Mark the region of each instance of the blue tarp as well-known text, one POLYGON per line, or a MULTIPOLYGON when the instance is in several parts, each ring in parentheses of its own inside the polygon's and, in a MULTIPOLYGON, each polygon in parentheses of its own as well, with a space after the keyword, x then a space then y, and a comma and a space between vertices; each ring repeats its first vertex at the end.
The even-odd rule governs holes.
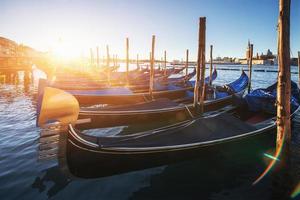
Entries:
POLYGON ((236 80, 226 85, 225 86, 221 92, 220 90, 217 89, 215 93, 216 97, 216 99, 222 98, 231 95, 232 93, 236 93, 240 92, 246 88, 249 82, 249 79, 245 72, 243 71, 240 77, 236 80), (222 91, 224 90, 226 90, 227 87, 228 91, 222 91), (230 89, 231 92, 229 92, 230 89))
MULTIPOLYGON (((254 90, 250 93, 245 96, 245 99, 247 103, 249 110, 254 112, 259 111, 264 111, 270 113, 276 113, 276 107, 275 102, 276 104, 277 88, 277 82, 267 88, 261 88, 254 90)), ((300 94, 299 89, 296 83, 292 81, 291 84, 291 110, 292 112, 296 110, 298 108, 300 100, 300 94)))
MULTIPOLYGON (((212 81, 214 81, 217 77, 217 71, 216 68, 213 72, 212 77, 212 81)), ((191 84, 194 88, 195 86, 195 80, 191 81, 188 82, 191 84)), ((209 76, 205 78, 205 83, 208 84, 209 82, 209 76)))
POLYGON ((67 91, 73 95, 82 95, 82 96, 86 95, 90 96, 91 95, 99 96, 114 95, 129 95, 134 93, 129 89, 125 87, 121 87, 119 88, 113 88, 97 90, 69 90, 67 91))

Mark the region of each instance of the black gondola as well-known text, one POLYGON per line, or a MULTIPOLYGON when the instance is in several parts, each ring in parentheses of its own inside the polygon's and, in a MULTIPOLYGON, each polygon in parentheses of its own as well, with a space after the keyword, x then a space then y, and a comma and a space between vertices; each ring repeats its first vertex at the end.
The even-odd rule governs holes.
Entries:
MULTIPOLYGON (((193 94, 191 97, 186 99, 185 103, 178 103, 165 98, 158 99, 144 103, 133 104, 126 106, 116 106, 104 108, 81 108, 79 115, 79 119, 91 119, 91 122, 80 126, 81 128, 88 127, 107 127, 125 125, 135 123, 139 123, 147 121, 154 121, 161 120, 167 121, 170 123, 177 121, 183 121, 192 118, 198 114, 195 109, 193 103, 193 94)), ((231 83, 223 85, 211 90, 214 94, 209 95, 216 97, 206 100, 204 103, 204 112, 216 110, 233 103, 235 97, 242 97, 249 81, 248 77, 243 71, 241 76, 236 80, 231 83)))
MULTIPOLYGON (((67 137, 66 156, 68 165, 72 174, 86 178, 90 176, 89 171, 96 168, 98 169, 97 177, 111 175, 136 170, 167 164, 197 157, 202 152, 211 149, 220 148, 224 145, 231 145, 244 144, 248 142, 254 143, 261 140, 273 141, 274 144, 276 136, 273 131, 276 127, 276 114, 272 113, 262 112, 265 110, 254 111, 246 104, 242 104, 235 108, 231 107, 209 113, 201 117, 157 129, 124 136, 93 136, 87 135, 77 130, 70 124, 67 137)), ((292 110, 292 118, 299 108, 299 99, 293 102, 295 110, 292 110)))

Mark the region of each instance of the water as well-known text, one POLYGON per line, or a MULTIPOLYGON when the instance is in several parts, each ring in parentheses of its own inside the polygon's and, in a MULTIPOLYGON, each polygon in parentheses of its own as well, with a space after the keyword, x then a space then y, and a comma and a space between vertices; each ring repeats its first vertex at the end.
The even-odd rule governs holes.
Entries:
MULTIPOLYGON (((21 81, 17 85, 7 84, 0 84, 0 187, 0 199, 109 199, 216 199, 267 199, 280 198, 282 193, 288 191, 289 195, 293 195, 293 199, 300 199, 294 185, 300 181, 300 116, 295 116, 293 128, 292 161, 293 185, 288 185, 287 189, 277 185, 277 178, 269 174, 259 183, 252 186, 253 181, 257 178, 266 166, 261 163, 253 163, 243 158, 243 153, 247 153, 241 146, 241 151, 233 155, 226 152, 214 155, 207 155, 205 159, 201 158, 194 160, 171 165, 102 178, 94 179, 80 179, 72 178, 64 171, 56 160, 40 162, 37 160, 38 152, 38 142, 40 129, 35 127, 36 85, 32 84, 28 86, 21 81)), ((274 83, 278 73, 253 72, 253 88, 264 87, 274 83)), ((235 80, 240 75, 240 71, 232 71, 218 70, 218 79, 214 82, 220 84, 235 80)), ((297 82, 297 75, 292 73, 292 79, 297 82)), ((293 66, 292 71, 297 71, 293 66)))

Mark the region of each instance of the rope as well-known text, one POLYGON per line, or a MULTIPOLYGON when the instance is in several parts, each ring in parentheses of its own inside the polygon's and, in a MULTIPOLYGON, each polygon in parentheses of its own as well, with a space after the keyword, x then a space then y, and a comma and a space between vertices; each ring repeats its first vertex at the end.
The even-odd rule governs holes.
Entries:
POLYGON ((190 110, 186 104, 185 107, 188 113, 192 119, 195 118, 191 111, 190 110))

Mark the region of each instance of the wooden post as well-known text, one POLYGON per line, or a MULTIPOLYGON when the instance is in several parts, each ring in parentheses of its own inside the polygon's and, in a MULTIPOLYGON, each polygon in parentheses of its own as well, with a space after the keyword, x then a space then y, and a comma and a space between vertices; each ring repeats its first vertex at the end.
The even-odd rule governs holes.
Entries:
POLYGON ((279 70, 278 74, 277 97, 277 150, 282 149, 282 153, 288 158, 291 136, 290 108, 291 83, 290 66, 290 0, 279 0, 279 9, 278 32, 278 66, 279 70))
POLYGON ((136 65, 137 63, 137 69, 140 70, 139 61, 139 54, 137 54, 136 65))
POLYGON ((210 45, 210 68, 209 83, 210 87, 212 84, 212 78, 213 64, 213 58, 212 54, 213 50, 213 45, 210 45))
POLYGON ((300 85, 300 51, 298 51, 298 77, 299 87, 300 85))
POLYGON ((186 71, 185 70, 186 77, 187 79, 188 74, 188 70, 189 64, 188 66, 189 58, 189 49, 187 49, 186 52, 186 61, 185 65, 186 71))
POLYGON ((194 91, 194 106, 196 111, 199 111, 199 97, 200 81, 200 74, 201 58, 202 48, 200 40, 201 36, 201 17, 199 21, 198 39, 198 49, 197 62, 196 73, 196 77, 194 91))
POLYGON ((115 60, 115 54, 113 54, 112 57, 113 66, 116 66, 115 63, 116 65, 115 60))
POLYGON ((155 53, 154 55, 155 41, 155 35, 153 35, 152 38, 152 48, 151 52, 150 56, 151 54, 150 65, 150 84, 149 91, 151 99, 153 99, 153 95, 154 83, 154 62, 155 58, 154 57, 155 53))
POLYGON ((203 113, 204 108, 205 92, 205 57, 206 39, 206 17, 201 17, 200 20, 200 56, 201 60, 200 81, 200 99, 199 104, 200 108, 200 112, 203 113))
POLYGON ((167 53, 165 49, 164 54, 164 74, 166 77, 167 73, 167 53))
POLYGON ((147 65, 147 69, 149 69, 150 64, 151 66, 151 61, 152 55, 150 51, 149 56, 149 65, 147 65))
POLYGON ((106 62, 107 67, 111 66, 110 65, 110 60, 109 47, 110 46, 106 45, 106 51, 107 55, 106 62))
POLYGON ((106 50, 107 56, 106 60, 107 58, 106 62, 107 60, 107 64, 106 64, 108 69, 107 74, 108 83, 110 84, 110 60, 109 47, 110 46, 106 45, 106 50))
POLYGON ((250 54, 249 57, 250 55, 249 60, 249 80, 248 89, 248 93, 250 93, 251 89, 252 75, 252 67, 253 53, 253 44, 250 44, 249 51, 250 51, 249 54, 250 54))
POLYGON ((126 41, 126 83, 128 86, 129 82, 129 39, 127 36, 126 41))
POLYGON ((99 68, 99 47, 97 45, 96 49, 97 57, 97 68, 99 68))
POLYGON ((92 48, 90 48, 90 62, 92 66, 94 63, 94 59, 93 52, 92 48))

